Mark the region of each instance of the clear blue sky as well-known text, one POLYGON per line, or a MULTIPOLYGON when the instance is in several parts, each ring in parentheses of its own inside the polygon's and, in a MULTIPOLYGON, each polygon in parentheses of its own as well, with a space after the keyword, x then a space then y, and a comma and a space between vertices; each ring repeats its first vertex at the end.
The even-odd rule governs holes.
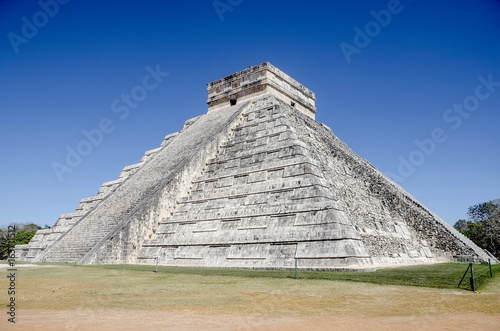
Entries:
POLYGON ((53 225, 61 213, 72 213, 81 199, 95 195, 101 183, 116 179, 124 166, 137 163, 145 151, 158 147, 165 135, 180 130, 185 120, 206 113, 206 83, 268 60, 317 94, 317 120, 330 126, 335 134, 357 153, 385 173, 399 176, 399 184, 430 209, 451 224, 466 216, 468 206, 500 197, 500 0, 459 1, 401 0, 398 6, 396 1, 289 1, 231 0, 211 1, 72 1, 54 7, 54 1, 42 0, 49 16, 36 1, 5 0, 0 2, 0 184, 0 227, 15 222, 53 225), (59 181, 52 167, 53 162, 65 163, 68 147, 74 149, 86 138, 82 132, 97 129, 102 119, 108 119, 115 130, 103 135, 102 141, 59 181), (141 89, 148 67, 169 73, 158 82, 147 80, 150 91, 141 89), (133 90, 140 101, 132 109, 119 99, 133 90), (114 107, 127 107, 130 111, 125 118, 123 112, 113 112, 112 104, 118 99, 114 107), (416 145, 415 140, 422 142, 426 154, 416 145), (371 11, 380 16, 378 24, 371 11))

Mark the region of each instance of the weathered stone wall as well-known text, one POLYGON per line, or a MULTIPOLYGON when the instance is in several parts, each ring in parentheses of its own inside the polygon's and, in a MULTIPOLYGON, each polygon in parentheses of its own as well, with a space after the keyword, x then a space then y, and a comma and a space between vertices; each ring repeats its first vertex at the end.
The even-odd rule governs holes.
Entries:
POLYGON ((229 100, 247 101, 252 98, 268 94, 273 95, 291 105, 292 104, 300 111, 304 114, 314 119, 316 111, 314 93, 280 70, 268 62, 265 62, 207 84, 208 100, 207 98, 208 111, 216 110, 220 107, 224 107, 229 104, 229 100))
MULTIPOLYGON (((67 214, 62 214, 51 229, 38 230, 28 245, 16 245, 16 255, 19 261, 36 261, 46 249, 51 247, 77 224, 80 220, 91 212, 104 200, 109 196, 124 182, 132 175, 160 150, 160 148, 146 151, 139 163, 124 167, 117 180, 103 183, 95 196, 82 199, 74 212, 67 214)), ((162 143, 161 147, 167 146, 178 133, 167 135, 162 143)))
POLYGON ((318 163, 333 192, 342 204, 349 218, 359 232, 367 249, 377 263, 399 263, 450 260, 455 255, 470 255, 480 259, 487 259, 485 252, 432 213, 406 192, 380 172, 368 162, 354 153, 324 125, 312 120, 289 107, 288 114, 296 133, 307 146, 312 156, 318 163))
POLYGON ((207 114, 201 117, 153 156, 131 176, 125 180, 108 196, 91 211, 79 220, 72 229, 59 238, 53 246, 47 248, 37 259, 49 262, 77 262, 87 254, 107 236, 139 210, 143 207, 143 203, 149 199, 166 181, 170 180, 172 172, 176 171, 178 165, 191 155, 198 145, 203 142, 213 129, 219 128, 224 122, 237 109, 232 109, 225 112, 219 112, 215 114, 207 114))
POLYGON ((145 240, 137 259, 149 262, 157 256, 161 264, 242 267, 293 267, 296 257, 301 267, 340 267, 371 264, 370 256, 366 252, 358 234, 337 204, 302 142, 293 134, 290 124, 274 96, 268 95, 253 99, 253 107, 249 107, 242 112, 226 142, 221 144, 215 157, 204 160, 206 171, 192 180, 193 189, 180 199, 179 204, 170 217, 163 219, 158 230, 151 240, 145 240))
POLYGON ((171 216, 177 207, 180 199, 192 190, 192 181, 194 177, 205 171, 206 161, 216 155, 220 146, 227 140, 233 129, 235 119, 249 104, 243 104, 221 110, 219 116, 211 113, 210 117, 220 118, 213 126, 202 118, 198 127, 193 127, 194 130, 198 130, 198 134, 206 137, 202 143, 191 150, 191 156, 181 163, 161 188, 150 197, 146 203, 132 216, 126 220, 114 231, 107 236, 90 252, 78 263, 87 264, 103 264, 152 262, 156 256, 150 256, 138 258, 138 254, 145 240, 155 237, 162 220, 171 216))

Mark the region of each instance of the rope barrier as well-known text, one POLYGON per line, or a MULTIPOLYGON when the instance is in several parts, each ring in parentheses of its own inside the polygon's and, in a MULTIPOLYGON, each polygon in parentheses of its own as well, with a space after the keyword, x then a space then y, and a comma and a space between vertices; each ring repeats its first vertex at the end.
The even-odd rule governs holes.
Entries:
POLYGON ((476 278, 484 274, 484 275, 489 274, 489 266, 487 266, 481 269, 475 269, 474 272, 476 278))
POLYGON ((476 280, 482 277, 492 277, 491 267, 489 263, 485 265, 483 264, 476 264, 475 268, 473 263, 469 263, 467 268, 460 281, 457 287, 458 288, 459 288, 470 269, 470 279, 469 277, 470 288, 474 293, 475 289, 475 278, 476 280))

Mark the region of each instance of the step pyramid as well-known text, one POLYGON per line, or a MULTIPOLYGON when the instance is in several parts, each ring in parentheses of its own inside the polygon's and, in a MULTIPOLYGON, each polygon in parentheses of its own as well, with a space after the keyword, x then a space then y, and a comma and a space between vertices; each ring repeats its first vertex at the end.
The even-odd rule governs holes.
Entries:
POLYGON ((85 264, 125 263, 158 263, 168 265, 275 268, 292 268, 296 263, 303 268, 366 268, 375 266, 448 261, 464 257, 480 260, 494 259, 426 208, 410 195, 367 162, 355 154, 324 125, 315 121, 315 94, 269 63, 263 63, 208 84, 208 112, 186 122, 181 131, 167 136, 159 148, 148 152, 138 164, 124 168, 118 180, 104 184, 95 197, 83 199, 74 214, 63 215, 52 229, 39 231, 28 245, 16 245, 16 256, 22 260, 40 262, 63 262, 85 264))

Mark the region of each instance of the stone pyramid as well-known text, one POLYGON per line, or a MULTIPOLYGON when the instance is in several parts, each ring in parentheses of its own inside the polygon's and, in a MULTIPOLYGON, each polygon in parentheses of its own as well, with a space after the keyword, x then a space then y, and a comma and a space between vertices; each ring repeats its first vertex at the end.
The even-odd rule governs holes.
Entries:
POLYGON ((62 215, 52 229, 38 231, 29 244, 16 246, 16 256, 20 260, 39 262, 63 262, 83 264, 154 263, 156 259, 164 265, 281 268, 292 268, 296 262, 302 268, 345 268, 447 261, 466 256, 478 260, 494 259, 431 212, 410 195, 367 162, 355 154, 324 125, 315 121, 315 94, 269 63, 263 63, 208 84, 208 113, 186 121, 181 131, 167 136, 159 148, 147 152, 138 164, 125 167, 117 180, 103 184, 95 197, 83 199, 74 213, 62 215))

